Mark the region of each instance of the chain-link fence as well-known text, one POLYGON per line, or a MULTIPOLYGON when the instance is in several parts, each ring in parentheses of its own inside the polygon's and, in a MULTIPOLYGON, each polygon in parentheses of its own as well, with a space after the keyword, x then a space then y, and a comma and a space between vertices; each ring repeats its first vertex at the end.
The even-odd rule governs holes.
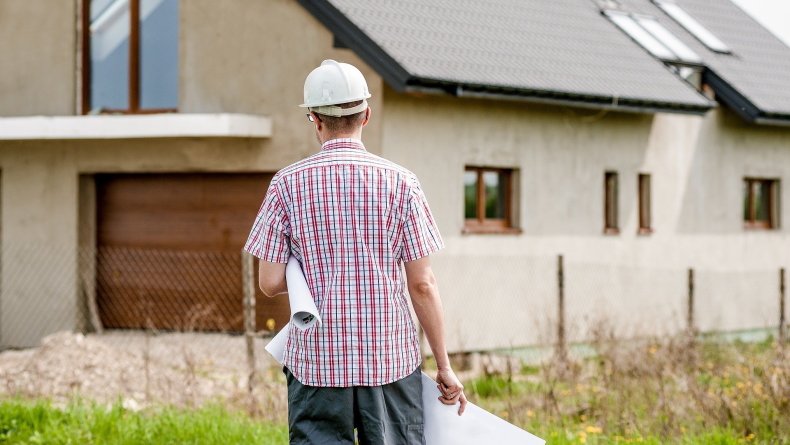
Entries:
MULTIPOLYGON (((41 392, 40 382, 48 381, 67 394, 73 383, 86 381, 75 375, 65 379, 55 368, 100 372, 92 378, 115 388, 119 379, 128 383, 130 392, 146 400, 152 397, 169 400, 199 400, 219 391, 228 395, 254 393, 252 372, 271 377, 273 363, 263 349, 267 336, 282 327, 288 316, 287 298, 259 298, 252 257, 239 251, 184 251, 119 247, 75 250, 66 246, 3 244, 0 281, 0 344, 5 348, 18 349, 38 346, 43 338, 57 332, 69 332, 50 337, 40 348, 6 352, 0 356, 0 385, 7 392, 41 392), (110 365, 120 369, 110 372, 102 368, 110 365)), ((684 332, 741 331, 781 334, 785 316, 783 270, 738 270, 734 271, 630 266, 576 261, 570 257, 439 255, 432 261, 444 303, 449 350, 454 353, 527 349, 539 346, 562 347, 596 338, 602 331, 619 338, 663 336, 684 332)))

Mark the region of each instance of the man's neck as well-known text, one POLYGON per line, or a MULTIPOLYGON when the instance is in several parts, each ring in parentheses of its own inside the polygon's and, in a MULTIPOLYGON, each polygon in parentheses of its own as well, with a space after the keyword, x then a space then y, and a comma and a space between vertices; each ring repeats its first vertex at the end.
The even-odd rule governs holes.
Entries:
POLYGON ((361 141, 361 132, 354 132, 354 133, 329 135, 321 141, 322 145, 328 141, 336 139, 356 139, 361 141))

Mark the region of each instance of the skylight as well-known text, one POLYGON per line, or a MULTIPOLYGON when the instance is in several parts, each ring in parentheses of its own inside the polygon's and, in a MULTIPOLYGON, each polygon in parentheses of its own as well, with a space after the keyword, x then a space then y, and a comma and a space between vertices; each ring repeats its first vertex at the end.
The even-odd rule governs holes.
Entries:
POLYGON ((680 60, 696 63, 702 63, 702 58, 678 38, 670 31, 662 25, 653 17, 634 16, 635 20, 645 29, 657 39, 671 50, 680 60))
POLYGON ((730 53, 731 49, 721 40, 693 17, 684 10, 676 3, 670 0, 653 0, 654 3, 700 41, 713 51, 723 53, 730 53))
POLYGON ((664 60, 673 60, 677 57, 671 51, 637 23, 630 15, 614 11, 605 11, 605 15, 617 26, 657 58, 664 60))
POLYGON ((654 56, 665 61, 684 62, 694 64, 702 64, 702 59, 692 50, 654 18, 647 16, 637 16, 618 11, 607 10, 603 13, 617 26, 654 56))

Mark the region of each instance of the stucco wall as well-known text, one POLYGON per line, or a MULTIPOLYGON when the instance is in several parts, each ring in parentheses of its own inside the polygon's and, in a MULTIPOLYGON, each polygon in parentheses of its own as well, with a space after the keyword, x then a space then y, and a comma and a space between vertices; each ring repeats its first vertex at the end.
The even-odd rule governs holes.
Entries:
MULTIPOLYGON (((387 89, 385 96, 384 156, 413 170, 421 180, 448 248, 435 255, 434 262, 447 313, 451 348, 483 348, 515 346, 553 339, 557 300, 556 255, 564 254, 567 316, 571 341, 589 337, 594 329, 606 322, 623 335, 659 334, 681 330, 686 322, 687 268, 697 269, 696 322, 701 329, 744 329, 774 326, 778 323, 778 267, 790 265, 790 238, 786 229, 767 232, 747 232, 742 228, 742 177, 753 175, 790 179, 790 130, 745 125, 725 111, 714 111, 706 117, 609 113, 515 103, 403 95, 387 89), (463 172, 465 164, 519 169, 518 218, 522 235, 463 235, 463 172), (603 175, 608 169, 620 172, 620 235, 603 235, 603 175), (637 174, 652 174, 653 235, 637 235, 637 174)), ((782 195, 782 209, 790 207, 786 193, 782 195)))
POLYGON ((2 0, 0 4, 0 77, 0 116, 51 115, 68 115, 75 113, 76 87, 75 75, 76 53, 76 0, 2 0))
MULTIPOLYGON (((206 171, 227 172, 276 171, 321 149, 300 105, 304 77, 324 59, 331 58, 357 65, 366 76, 372 95, 373 120, 363 133, 367 148, 380 153, 382 80, 348 50, 332 48, 334 37, 293 0, 232 0, 226 1, 192 0, 180 2, 180 50, 179 113, 245 113, 269 116, 273 119, 273 137, 265 139, 221 139, 191 138, 148 140, 0 141, 0 168, 2 172, 2 296, 0 300, 0 344, 8 346, 34 346, 44 334, 76 327, 76 310, 82 310, 76 281, 79 216, 79 174, 119 172, 183 172, 206 171)), ((3 57, 20 63, 4 63, 0 69, 0 116, 74 114, 77 94, 74 70, 76 56, 76 1, 59 2, 10 0, 0 2, 0 33, 3 57)))
POLYGON ((303 86, 306 75, 324 60, 331 58, 357 66, 365 76, 373 97, 368 101, 373 111, 371 123, 365 128, 364 139, 369 152, 380 153, 382 79, 350 50, 333 48, 333 35, 294 0, 237 0, 218 2, 211 0, 181 1, 180 112, 231 112, 267 115, 273 118, 273 136, 265 151, 277 151, 279 155, 275 164, 278 169, 315 152, 317 143, 304 109, 298 107, 303 101, 303 86))

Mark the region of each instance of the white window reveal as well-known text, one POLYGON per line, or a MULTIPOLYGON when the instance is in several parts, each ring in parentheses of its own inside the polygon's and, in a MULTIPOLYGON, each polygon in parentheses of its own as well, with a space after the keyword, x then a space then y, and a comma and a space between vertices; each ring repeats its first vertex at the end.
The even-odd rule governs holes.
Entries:
POLYGON ((730 47, 687 12, 672 0, 653 0, 653 2, 663 10, 668 15, 676 21, 701 42, 713 51, 726 54, 731 53, 730 47))
POLYGON ((636 21, 645 29, 675 54, 679 60, 691 63, 702 63, 702 58, 671 32, 661 24, 654 17, 639 16, 635 16, 636 21))
POLYGON ((654 56, 664 61, 675 62, 683 62, 693 64, 701 64, 702 60, 700 56, 662 25, 654 17, 630 14, 618 11, 607 10, 603 12, 613 23, 654 56))
POLYGON ((649 52, 656 57, 663 60, 675 60, 676 58, 673 52, 659 41, 651 34, 637 23, 630 14, 624 13, 617 11, 604 11, 604 13, 612 22, 649 52))

